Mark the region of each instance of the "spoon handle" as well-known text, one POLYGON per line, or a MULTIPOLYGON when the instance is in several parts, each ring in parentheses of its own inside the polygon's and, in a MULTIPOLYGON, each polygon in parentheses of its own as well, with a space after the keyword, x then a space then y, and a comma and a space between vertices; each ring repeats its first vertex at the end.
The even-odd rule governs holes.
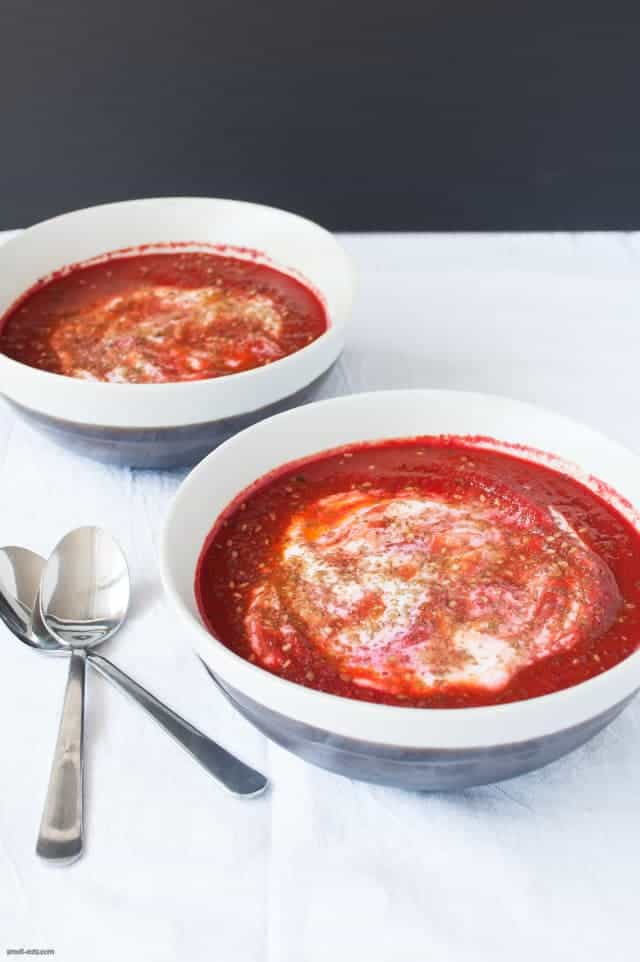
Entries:
POLYGON ((94 652, 89 652, 88 657, 91 664, 97 671, 125 692, 154 718, 157 723, 163 728, 219 782, 232 794, 247 797, 258 795, 267 787, 268 782, 265 776, 242 762, 189 723, 104 657, 94 652))
POLYGON ((61 864, 67 864, 79 857, 82 851, 83 839, 83 747, 85 672, 86 658, 84 652, 73 651, 71 655, 66 689, 55 750, 36 849, 37 854, 44 859, 61 864))

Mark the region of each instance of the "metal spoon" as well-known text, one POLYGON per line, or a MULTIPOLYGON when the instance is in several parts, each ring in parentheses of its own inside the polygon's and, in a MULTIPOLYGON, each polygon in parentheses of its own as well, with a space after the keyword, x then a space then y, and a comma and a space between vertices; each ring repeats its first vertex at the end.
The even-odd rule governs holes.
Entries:
POLYGON ((58 543, 43 570, 39 590, 39 614, 49 635, 60 644, 71 649, 68 678, 58 734, 36 849, 37 854, 48 860, 67 863, 80 856, 83 846, 83 744, 86 660, 87 649, 108 639, 121 627, 128 609, 130 593, 129 577, 126 561, 119 547, 106 532, 91 528, 80 528, 70 532, 58 543))
MULTIPOLYGON (((90 649, 86 654, 90 663, 102 674, 127 693, 160 724, 225 787, 234 794, 250 797, 260 794, 269 785, 266 778, 237 759, 175 713, 105 658, 90 649)), ((38 588, 45 565, 44 559, 27 549, 12 546, 0 549, 0 617, 15 635, 30 647, 53 654, 67 654, 68 650, 50 636, 40 617, 40 606, 37 601, 38 588)))

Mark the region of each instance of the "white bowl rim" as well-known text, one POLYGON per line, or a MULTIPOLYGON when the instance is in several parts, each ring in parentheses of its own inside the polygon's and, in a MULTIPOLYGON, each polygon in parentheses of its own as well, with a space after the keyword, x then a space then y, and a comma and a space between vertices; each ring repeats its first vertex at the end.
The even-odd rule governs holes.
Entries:
POLYGON ((290 719, 345 737, 386 746, 443 750, 506 746, 548 736, 588 721, 634 694, 640 687, 640 648, 625 659, 597 676, 565 689, 529 699, 492 706, 440 709, 393 706, 365 702, 305 687, 270 673, 233 652, 207 630, 188 608, 174 582, 169 549, 171 528, 189 499, 194 480, 214 462, 218 453, 249 432, 257 432, 268 422, 281 421, 300 411, 322 407, 327 410, 354 399, 384 403, 384 398, 404 396, 432 400, 461 395, 470 401, 497 401, 526 411, 543 413, 589 433, 595 441, 611 446, 640 465, 640 459, 624 446, 576 420, 542 407, 505 396, 471 391, 411 388, 365 392, 327 399, 273 416, 231 438, 200 462, 183 481, 173 499, 162 529, 160 545, 160 573, 164 589, 185 623, 192 627, 198 653, 220 678, 257 703, 290 719))
MULTIPOLYGON (((345 328, 355 290, 355 269, 351 259, 335 235, 319 224, 296 213, 265 204, 220 197, 175 196, 138 198, 95 205, 65 212, 25 228, 0 245, 0 260, 45 228, 108 211, 128 212, 160 204, 227 205, 246 210, 267 211, 316 232, 329 242, 339 257, 349 291, 347 306, 341 317, 331 313, 325 303, 327 329, 308 345, 268 365, 215 378, 154 384, 111 383, 87 381, 32 367, 0 353, 0 382, 7 397, 28 409, 69 423, 135 431, 197 425, 248 414, 281 400, 307 386, 331 366, 342 350, 345 328), (154 402, 162 405, 163 417, 154 417, 154 402), (125 412, 124 417, 117 415, 112 407, 115 402, 125 412), (83 412, 81 419, 66 413, 75 409, 83 412), (139 412, 137 421, 132 418, 130 404, 139 412), (42 397, 49 397, 50 403, 42 403, 42 397), (110 407, 113 412, 112 417, 105 413, 110 407), (241 403, 235 400, 236 395, 243 397, 241 403), (213 405, 217 415, 210 414, 213 405), (252 397, 261 398, 256 404, 252 397)), ((324 303, 324 293, 299 271, 262 252, 276 270, 305 282, 324 303)), ((13 300, 0 314, 0 321, 17 301, 13 300)), ((43 278, 34 278, 34 285, 43 278)))

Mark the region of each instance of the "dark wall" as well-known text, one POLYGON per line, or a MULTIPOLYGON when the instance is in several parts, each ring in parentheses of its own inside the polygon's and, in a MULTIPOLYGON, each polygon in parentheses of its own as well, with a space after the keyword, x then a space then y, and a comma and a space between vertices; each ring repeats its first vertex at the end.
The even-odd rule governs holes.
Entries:
POLYGON ((640 127, 637 108, 640 74, 640 3, 525 0, 347 0, 343 2, 180 0, 0 0, 0 227, 19 226, 74 207, 121 198, 168 194, 197 194, 241 197, 295 209, 337 229, 562 229, 640 227, 640 127))

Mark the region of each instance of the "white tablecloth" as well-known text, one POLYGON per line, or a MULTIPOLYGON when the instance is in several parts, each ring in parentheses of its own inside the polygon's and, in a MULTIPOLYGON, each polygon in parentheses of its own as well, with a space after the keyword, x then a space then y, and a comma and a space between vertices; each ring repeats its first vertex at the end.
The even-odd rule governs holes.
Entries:
MULTIPOLYGON (((68 454, 23 425, 4 405, 0 405, 0 543, 24 543, 46 555, 65 530, 84 523, 105 524, 123 544, 131 565, 135 591, 131 620, 109 647, 108 655, 205 730, 272 777, 272 792, 256 801, 231 800, 139 710, 97 676, 88 677, 86 854, 68 869, 51 869, 35 858, 34 847, 65 683, 66 662, 32 653, 0 629, 0 949, 54 949, 60 962, 210 962, 471 962, 567 962, 628 962, 638 954, 637 866, 640 862, 640 701, 583 749, 541 771, 503 784, 450 795, 424 795, 355 783, 311 767, 269 743, 233 712, 206 677, 160 590, 156 561, 160 524, 183 472, 154 473, 108 468, 68 454)), ((636 450, 640 450, 639 289, 640 236, 614 234, 513 236, 353 235, 343 238, 359 267, 360 283, 347 349, 325 390, 326 395, 400 386, 432 386, 504 393, 580 418, 636 450)))

